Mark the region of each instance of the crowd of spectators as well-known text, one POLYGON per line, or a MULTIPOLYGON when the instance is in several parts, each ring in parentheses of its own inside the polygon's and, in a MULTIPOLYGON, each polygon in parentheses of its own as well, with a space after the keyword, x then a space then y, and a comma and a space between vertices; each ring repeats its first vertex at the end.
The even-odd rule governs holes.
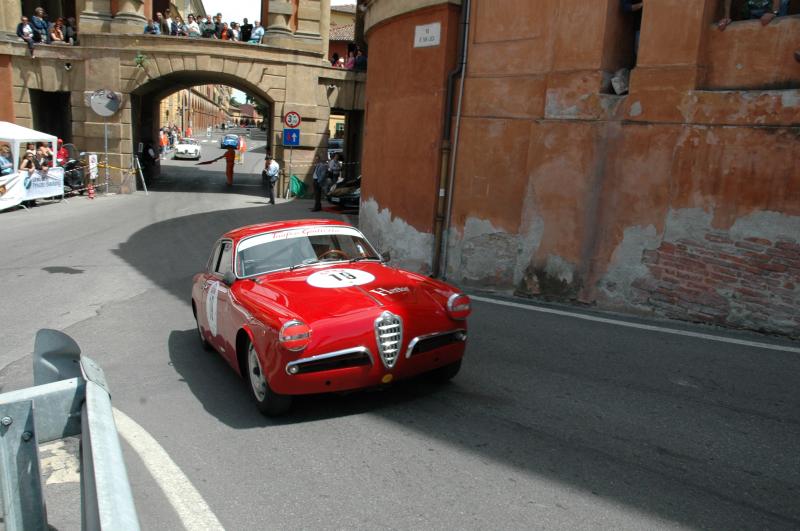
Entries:
POLYGON ((43 7, 37 7, 32 17, 22 16, 16 30, 17 36, 27 43, 31 56, 35 58, 35 46, 40 44, 49 45, 78 45, 78 31, 77 22, 74 17, 57 17, 52 23, 43 7))
POLYGON ((185 22, 179 14, 172 14, 170 9, 166 9, 163 14, 157 11, 154 19, 148 19, 144 29, 144 34, 157 35, 164 35, 194 38, 203 38, 259 44, 264 34, 264 29, 257 20, 253 25, 245 17, 241 24, 235 21, 223 22, 221 13, 217 13, 215 16, 207 15, 199 17, 194 14, 188 14, 185 22))
POLYGON ((342 68, 347 70, 360 71, 366 71, 367 67, 367 56, 364 50, 356 44, 352 43, 348 45, 347 58, 340 57, 338 53, 333 53, 330 60, 331 66, 335 68, 342 68))

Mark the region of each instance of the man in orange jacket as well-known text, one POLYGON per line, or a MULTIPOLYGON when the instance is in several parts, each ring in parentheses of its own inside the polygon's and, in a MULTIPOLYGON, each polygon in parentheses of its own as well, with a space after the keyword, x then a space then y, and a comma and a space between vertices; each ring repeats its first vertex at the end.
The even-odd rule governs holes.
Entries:
POLYGON ((232 147, 228 147, 223 155, 217 158, 207 161, 197 163, 197 165, 205 165, 210 164, 224 158, 226 159, 226 182, 229 187, 233 184, 233 172, 236 155, 236 150, 232 147))

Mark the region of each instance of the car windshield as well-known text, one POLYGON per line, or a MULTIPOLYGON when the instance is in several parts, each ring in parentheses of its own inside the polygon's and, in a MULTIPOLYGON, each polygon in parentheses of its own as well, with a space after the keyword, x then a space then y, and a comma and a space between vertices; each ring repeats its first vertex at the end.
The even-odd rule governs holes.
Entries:
POLYGON ((193 139, 184 139, 179 143, 186 145, 196 145, 197 143, 197 141, 193 139))
POLYGON ((359 231, 351 227, 337 226, 316 226, 295 228, 256 235, 239 242, 236 258, 237 275, 242 278, 278 270, 304 266, 324 262, 343 261, 380 260, 378 254, 359 231))

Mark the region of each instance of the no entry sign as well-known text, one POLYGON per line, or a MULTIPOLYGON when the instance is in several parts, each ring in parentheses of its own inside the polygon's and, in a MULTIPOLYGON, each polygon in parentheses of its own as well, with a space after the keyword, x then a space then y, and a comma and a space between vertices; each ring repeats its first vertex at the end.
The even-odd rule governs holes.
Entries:
POLYGON ((301 123, 301 117, 297 112, 291 111, 284 114, 284 124, 289 128, 294 128, 298 127, 301 123))

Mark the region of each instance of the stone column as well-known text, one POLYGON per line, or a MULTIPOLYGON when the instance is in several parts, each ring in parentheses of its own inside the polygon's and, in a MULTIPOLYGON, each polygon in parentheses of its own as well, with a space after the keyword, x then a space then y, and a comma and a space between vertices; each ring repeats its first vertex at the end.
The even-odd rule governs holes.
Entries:
POLYGON ((112 19, 111 12, 111 5, 110 0, 84 0, 84 8, 79 17, 79 28, 81 33, 106 33, 110 32, 112 19))
POLYGON ((712 30, 711 24, 716 4, 716 0, 704 0, 689 3, 672 1, 650 2, 643 9, 642 27, 637 64, 632 74, 631 93, 636 89, 658 89, 670 87, 674 89, 692 90, 697 88, 703 77, 701 58, 704 41, 704 32, 712 30), (659 21, 680 20, 680 24, 664 24, 659 21))
POLYGON ((322 41, 323 51, 323 58, 327 60, 329 53, 330 14, 330 0, 320 0, 320 37, 322 41))
POLYGON ((111 31, 117 33, 142 33, 144 25, 146 24, 145 11, 145 5, 143 0, 117 0, 117 10, 111 24, 111 31))
MULTIPOLYGON (((265 25, 265 37, 270 36, 290 36, 292 32, 289 26, 289 22, 293 12, 293 6, 291 0, 273 0, 270 5, 270 8, 267 20, 268 25, 265 25)), ((262 20, 262 25, 265 23, 262 20)))
POLYGON ((268 26, 268 22, 270 9, 269 8, 270 0, 261 0, 260 22, 265 31, 268 26))
POLYGON ((18 0, 0 0, 0 32, 7 32, 16 35, 16 28, 22 15, 21 10, 21 2, 18 0))

